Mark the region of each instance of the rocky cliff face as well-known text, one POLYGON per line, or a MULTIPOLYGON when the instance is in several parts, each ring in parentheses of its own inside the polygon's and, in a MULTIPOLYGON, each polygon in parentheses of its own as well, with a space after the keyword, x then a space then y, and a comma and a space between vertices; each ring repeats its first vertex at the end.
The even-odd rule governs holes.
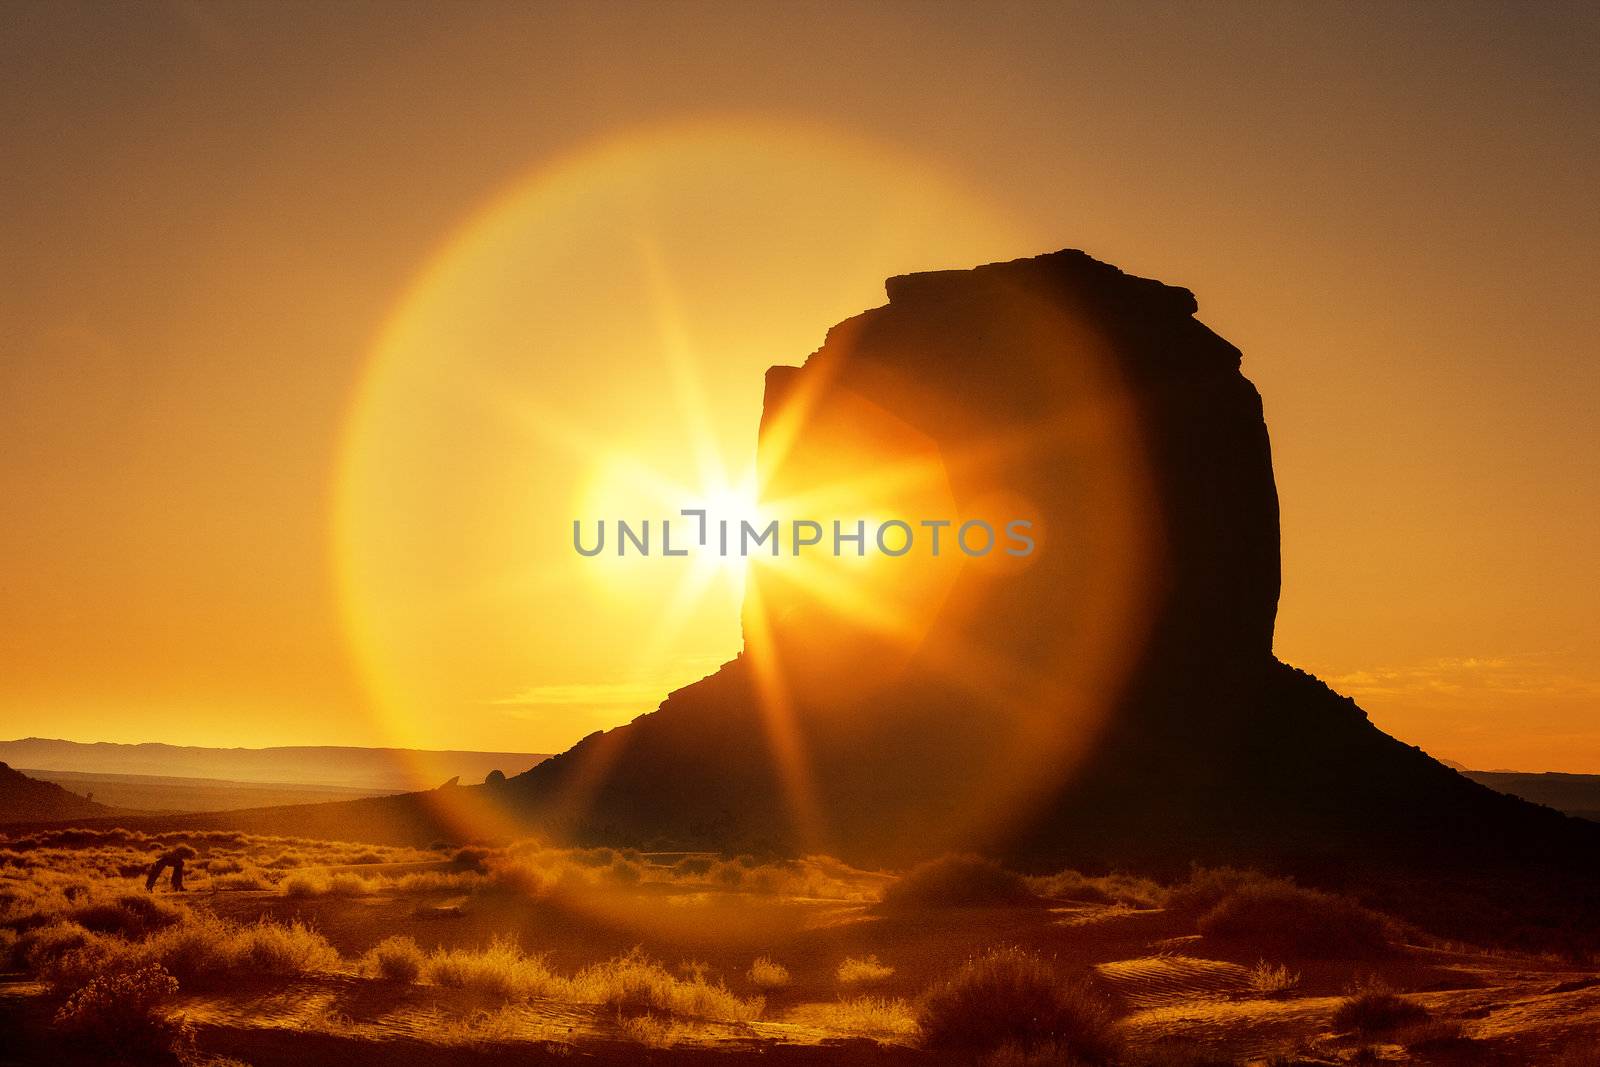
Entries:
POLYGON ((1280 569, 1277 502, 1261 398, 1240 371, 1240 352, 1197 320, 1191 292, 1127 274, 1073 250, 1034 259, 890 279, 887 304, 836 326, 803 365, 770 371, 759 452, 773 509, 923 517, 1028 517, 1039 543, 1027 559, 879 559, 841 577, 780 562, 753 571, 742 656, 629 725, 591 738, 508 784, 523 814, 578 836, 644 845, 779 850, 823 848, 857 861, 899 863, 957 846, 979 848, 1031 868, 1115 864, 1174 871, 1194 862, 1251 862, 1337 881, 1355 859, 1377 872, 1591 867, 1600 829, 1493 793, 1376 730, 1357 707, 1271 656, 1280 569))

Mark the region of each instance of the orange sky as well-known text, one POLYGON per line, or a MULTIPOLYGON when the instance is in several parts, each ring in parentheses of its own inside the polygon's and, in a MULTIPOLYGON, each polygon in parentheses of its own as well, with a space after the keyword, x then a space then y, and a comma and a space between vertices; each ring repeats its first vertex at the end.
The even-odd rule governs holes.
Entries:
POLYGON ((694 603, 672 606, 673 574, 578 570, 565 546, 573 510, 617 501, 639 462, 674 481, 700 481, 706 444, 733 475, 750 460, 765 366, 801 360, 831 323, 882 300, 882 277, 1072 247, 1197 292, 1204 321, 1238 345, 1267 405, 1283 510, 1285 577, 1277 650, 1355 697, 1396 736, 1475 766, 1600 772, 1600 627, 1594 607, 1600 540, 1600 385, 1597 16, 1584 6, 1507 7, 872 5, 479 5, 394 8, 170 3, 133 6, 10 5, 1 17, 0 499, 0 735, 233 745, 336 743, 548 751, 645 710, 737 649, 737 574, 713 574, 694 603))

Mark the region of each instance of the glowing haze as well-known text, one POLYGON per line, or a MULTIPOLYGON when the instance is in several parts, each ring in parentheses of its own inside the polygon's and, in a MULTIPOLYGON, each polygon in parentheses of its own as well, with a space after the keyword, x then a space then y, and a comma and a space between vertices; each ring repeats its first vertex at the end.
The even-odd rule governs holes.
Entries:
POLYGON ((882 5, 322 8, 175 4, 134 8, 11 7, 0 17, 6 163, 0 373, 0 563, 0 734, 221 745, 358 744, 549 751, 641 713, 738 650, 742 572, 697 560, 583 560, 570 547, 574 516, 655 516, 704 502, 724 513, 748 509, 764 368, 805 358, 829 324, 881 302, 885 276, 1079 247, 1129 270, 1195 289, 1205 321, 1238 345, 1266 401, 1282 501, 1285 570, 1277 649, 1355 697, 1393 734, 1473 766, 1600 771, 1600 627, 1592 607, 1600 512, 1596 169, 1596 16, 1583 7, 1362 9, 882 5))

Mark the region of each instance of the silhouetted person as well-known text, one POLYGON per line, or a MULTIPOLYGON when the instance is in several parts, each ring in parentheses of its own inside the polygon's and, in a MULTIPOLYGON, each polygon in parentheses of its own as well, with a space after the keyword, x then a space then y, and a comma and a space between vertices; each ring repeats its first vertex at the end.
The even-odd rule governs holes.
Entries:
POLYGON ((187 845, 181 845, 159 856, 151 867, 146 880, 146 888, 152 892, 163 870, 168 866, 172 867, 171 884, 173 891, 185 891, 183 881, 184 860, 195 858, 196 852, 187 845))

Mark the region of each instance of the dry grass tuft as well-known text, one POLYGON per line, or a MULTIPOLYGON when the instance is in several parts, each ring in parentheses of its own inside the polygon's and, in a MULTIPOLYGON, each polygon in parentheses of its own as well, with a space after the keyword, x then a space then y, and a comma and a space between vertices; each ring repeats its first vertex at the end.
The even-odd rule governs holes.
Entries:
POLYGON ((849 999, 843 999, 828 1007, 823 1016, 826 1025, 835 1030, 874 1036, 909 1037, 918 1033, 919 1025, 912 1007, 903 999, 861 996, 849 999))
POLYGON ((283 896, 293 899, 300 899, 324 895, 328 892, 328 880, 310 872, 299 871, 285 876, 279 884, 279 891, 283 896))
POLYGON ((218 875, 212 878, 211 887, 218 890, 231 891, 263 891, 273 888, 273 884, 262 870, 252 869, 218 875))
POLYGON ((297 871, 286 876, 279 885, 279 892, 286 897, 299 899, 324 896, 353 897, 367 896, 390 884, 380 879, 373 880, 351 872, 339 872, 330 876, 320 872, 306 871, 297 871))
POLYGON ((522 1008, 512 1004, 505 1004, 493 1010, 480 1009, 463 1016, 434 1011, 427 1024, 429 1033, 443 1044, 485 1049, 522 1037, 529 1028, 522 1008))
POLYGON ((422 974, 431 983, 445 987, 471 990, 508 1001, 540 996, 553 996, 563 991, 563 983, 547 968, 544 957, 526 954, 513 940, 497 937, 485 948, 477 951, 459 949, 439 950, 428 957, 422 966, 422 974))
POLYGON ((111 901, 91 903, 74 909, 71 917, 83 927, 95 933, 117 934, 132 939, 140 939, 151 933, 177 924, 185 918, 185 910, 166 903, 148 894, 130 892, 119 895, 111 901))
POLYGON ((1383 1034, 1427 1022, 1432 1016, 1426 1007, 1399 995, 1380 982, 1370 980, 1342 1002, 1332 1018, 1333 1026, 1340 1031, 1352 1031, 1362 1035, 1383 1034))
POLYGON ((247 973, 279 977, 336 970, 340 962, 339 954, 321 934, 297 920, 289 924, 263 920, 253 925, 241 927, 232 937, 230 947, 237 955, 240 963, 247 973))
POLYGON ((1043 903, 1021 876, 988 859, 974 855, 947 855, 914 867, 884 888, 882 904, 888 908, 1014 906, 1036 906, 1043 903))
POLYGON ((1114 874, 1092 878, 1069 868, 1052 875, 1025 878, 1026 883, 1038 896, 1053 900, 1090 904, 1119 905, 1146 909, 1160 906, 1166 899, 1166 891, 1154 881, 1125 874, 1114 874))
POLYGON ((1067 1049, 1077 1059, 1090 1064, 1114 1061, 1118 1046, 1109 1005, 1086 978, 1064 980, 1049 962, 1021 948, 1003 947, 968 962, 949 979, 926 993, 920 1006, 919 1020, 926 1043, 933 1049, 980 1052, 1011 1045, 1030 1051, 1051 1044, 1067 1049))
POLYGON ((15 944, 13 954, 27 970, 39 972, 67 954, 84 947, 94 941, 94 935, 76 922, 68 921, 57 921, 30 929, 20 935, 15 944))
POLYGON ((893 975, 894 968, 880 963, 876 955, 870 955, 863 958, 851 957, 841 962, 836 971, 836 979, 839 984, 849 986, 857 986, 873 984, 883 981, 893 975))
POLYGON ((768 990, 782 988, 789 985, 792 979, 787 968, 764 956, 754 960, 746 976, 749 983, 759 989, 768 990))
POLYGON ((666 1048, 672 1046, 683 1032, 682 1026, 670 1019, 664 1019, 648 1013, 639 1015, 620 1017, 618 1021, 619 1028, 625 1038, 641 1045, 652 1048, 666 1048))
POLYGON ((338 969, 341 958, 324 936, 299 921, 283 924, 267 919, 251 925, 239 926, 209 915, 199 915, 156 936, 136 951, 136 956, 161 964, 186 986, 209 987, 260 978, 283 978, 338 969))
POLYGON ((730 1022, 747 1022, 759 1018, 766 1004, 763 997, 740 998, 720 983, 713 985, 701 977, 682 979, 673 975, 658 963, 650 960, 636 949, 628 955, 585 968, 570 982, 571 998, 578 1002, 599 1004, 625 1014, 642 1014, 654 1011, 672 1015, 730 1022))
POLYGON ((417 982, 422 973, 427 959, 413 938, 396 934, 379 943, 366 953, 362 960, 363 970, 374 977, 390 981, 409 983, 417 982))
POLYGON ((95 978, 69 998, 54 1015, 51 1026, 69 1043, 106 1060, 181 1062, 192 1047, 192 1036, 181 1018, 168 1018, 161 1006, 179 990, 178 981, 157 965, 148 965, 132 971, 110 973, 95 978))
POLYGON ((1473 1044, 1472 1040, 1464 1036, 1462 1026, 1459 1022, 1437 1019, 1430 1019, 1425 1021, 1402 1026, 1389 1035, 1392 1041, 1413 1052, 1439 1052, 1473 1044))
POLYGON ((1249 972, 1248 981, 1250 990, 1261 997, 1276 997, 1285 996, 1299 985, 1301 978, 1300 972, 1290 970, 1285 964, 1272 964, 1262 958, 1249 972))
POLYGON ((1301 887, 1284 880, 1263 880, 1243 884, 1224 895, 1217 904, 1198 919, 1197 930, 1204 936, 1259 948, 1279 956, 1313 958, 1368 958, 1392 952, 1393 925, 1384 917, 1369 910, 1349 898, 1301 887))

